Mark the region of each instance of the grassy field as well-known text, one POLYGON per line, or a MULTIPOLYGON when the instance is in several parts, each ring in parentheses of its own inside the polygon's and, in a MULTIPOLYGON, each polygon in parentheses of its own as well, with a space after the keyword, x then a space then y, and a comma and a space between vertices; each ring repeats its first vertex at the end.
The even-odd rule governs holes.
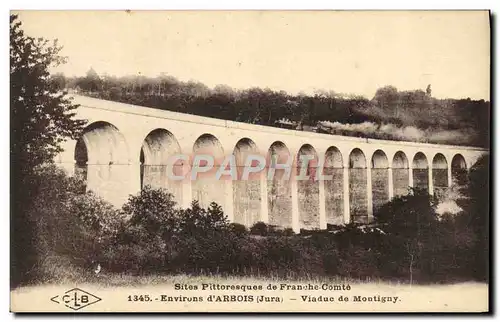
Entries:
POLYGON ((83 312, 278 312, 453 312, 483 312, 488 310, 488 285, 479 283, 464 283, 444 285, 412 285, 379 281, 352 281, 336 279, 316 279, 289 281, 281 279, 268 279, 202 276, 193 277, 184 275, 139 277, 127 275, 100 275, 90 282, 63 281, 51 284, 20 287, 11 291, 11 310, 16 312, 23 311, 51 312, 55 311, 74 312, 61 303, 50 302, 51 297, 64 294, 68 290, 77 287, 97 296, 102 300, 81 310, 83 312), (262 288, 258 290, 243 289, 243 287, 262 288))

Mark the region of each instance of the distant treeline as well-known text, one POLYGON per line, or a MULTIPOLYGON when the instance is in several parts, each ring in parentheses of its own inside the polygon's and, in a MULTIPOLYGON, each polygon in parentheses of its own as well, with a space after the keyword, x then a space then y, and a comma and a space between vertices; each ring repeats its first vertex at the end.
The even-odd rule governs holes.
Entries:
POLYGON ((142 76, 128 76, 124 77, 100 76, 91 68, 86 76, 69 78, 60 73, 52 76, 53 84, 59 88, 73 89, 81 94, 104 99, 178 112, 261 125, 287 127, 295 129, 359 137, 463 145, 489 147, 489 120, 490 102, 482 100, 460 99, 439 99, 432 97, 432 90, 430 84, 426 90, 398 91, 394 86, 386 86, 378 89, 371 100, 362 96, 338 94, 334 92, 319 91, 312 95, 299 94, 291 95, 283 91, 255 88, 236 90, 224 85, 217 85, 212 89, 199 82, 183 82, 164 74, 154 78, 142 76))

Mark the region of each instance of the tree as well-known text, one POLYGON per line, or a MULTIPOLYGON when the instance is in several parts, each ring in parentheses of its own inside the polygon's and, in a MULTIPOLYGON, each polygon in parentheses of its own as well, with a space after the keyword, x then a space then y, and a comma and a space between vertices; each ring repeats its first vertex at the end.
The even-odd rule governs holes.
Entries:
POLYGON ((124 212, 130 216, 128 225, 142 230, 142 238, 150 239, 156 236, 161 236, 168 239, 175 229, 176 221, 178 214, 177 206, 172 194, 164 189, 155 189, 147 184, 139 193, 138 195, 130 196, 127 202, 122 208, 124 212))
POLYGON ((56 154, 62 151, 60 144, 68 138, 76 139, 85 123, 81 120, 74 120, 76 106, 72 104, 70 99, 66 97, 66 93, 59 90, 50 79, 49 67, 59 65, 66 60, 58 54, 63 47, 58 46, 55 40, 51 46, 48 40, 26 36, 23 31, 16 15, 10 15, 10 73, 11 89, 10 94, 11 116, 11 157, 16 170, 29 172, 37 166, 52 160, 56 154))
POLYGON ((392 254, 392 258, 408 268, 408 276, 411 284, 413 281, 415 268, 423 269, 427 262, 428 254, 434 253, 432 248, 438 244, 438 239, 439 218, 435 210, 436 202, 435 198, 431 197, 425 190, 413 189, 409 195, 401 196, 397 197, 380 207, 374 214, 376 226, 387 235, 391 237, 394 246, 391 250, 392 254))
MULTIPOLYGON (((74 119, 76 106, 71 101, 50 78, 49 67, 59 65, 66 60, 59 55, 61 48, 55 40, 52 44, 42 38, 35 38, 25 35, 18 20, 16 15, 10 15, 10 78, 11 86, 10 90, 11 128, 11 220, 12 273, 21 276, 23 269, 29 269, 29 264, 24 260, 28 253, 35 251, 36 232, 33 223, 33 213, 37 212, 34 200, 40 194, 44 192, 40 185, 34 178, 42 165, 52 162, 57 153, 62 152, 61 143, 68 138, 76 139, 84 125, 84 121, 74 119)), ((11 279, 16 282, 16 275, 11 279)))
POLYGON ((489 156, 487 155, 479 159, 476 164, 472 166, 470 172, 468 180, 468 199, 460 205, 464 210, 467 215, 467 226, 473 230, 477 238, 474 249, 474 253, 470 256, 474 258, 475 266, 474 274, 477 279, 488 281, 489 277, 489 267, 490 253, 489 249, 490 235, 490 214, 491 210, 490 205, 491 196, 490 189, 490 163, 489 156))
POLYGON ((53 85, 58 90, 64 90, 66 87, 67 82, 66 78, 63 73, 57 73, 53 75, 51 75, 50 79, 53 85))
POLYGON ((431 96, 432 93, 431 84, 429 84, 426 89, 426 94, 429 96, 431 96))
POLYGON ((385 86, 378 89, 377 90, 372 100, 375 105, 382 109, 387 110, 387 109, 392 110, 396 109, 398 105, 399 101, 399 94, 397 88, 393 86, 385 86))

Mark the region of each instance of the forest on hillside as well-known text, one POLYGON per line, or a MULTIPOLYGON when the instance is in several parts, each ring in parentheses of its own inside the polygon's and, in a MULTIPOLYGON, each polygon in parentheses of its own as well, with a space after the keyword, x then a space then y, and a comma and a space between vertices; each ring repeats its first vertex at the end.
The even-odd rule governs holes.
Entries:
POLYGON ((333 91, 318 91, 312 95, 302 94, 292 95, 284 91, 256 88, 237 90, 225 85, 220 85, 210 88, 199 82, 190 81, 184 82, 164 73, 157 77, 135 76, 118 77, 106 75, 100 75, 91 68, 84 77, 67 77, 62 74, 51 75, 52 82, 57 88, 71 90, 81 94, 103 99, 190 114, 261 125, 283 127, 300 130, 368 138, 489 147, 490 102, 485 100, 459 99, 440 99, 433 97, 431 84, 424 90, 400 91, 391 85, 379 88, 371 99, 362 96, 341 94, 333 91))

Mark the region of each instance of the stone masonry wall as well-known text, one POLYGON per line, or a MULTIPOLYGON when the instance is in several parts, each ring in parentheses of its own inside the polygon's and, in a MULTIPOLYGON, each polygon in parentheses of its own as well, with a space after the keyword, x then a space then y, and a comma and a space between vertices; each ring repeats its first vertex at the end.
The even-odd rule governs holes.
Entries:
POLYGON ((341 225, 344 223, 343 214, 343 168, 325 168, 324 174, 333 176, 332 180, 328 180, 324 181, 325 192, 326 218, 327 224, 336 225, 341 225))
POLYGON ((372 171, 372 192, 373 208, 374 210, 384 204, 388 202, 389 195, 388 186, 388 169, 384 168, 373 168, 372 171))
POLYGON ((405 168, 394 168, 393 171, 393 182, 394 196, 402 196, 407 194, 408 193, 409 181, 409 169, 405 168))
POLYGON ((298 194, 299 216, 300 227, 306 229, 317 229, 319 226, 319 185, 317 181, 310 180, 304 181, 297 181, 298 194))
POLYGON ((349 185, 350 203, 350 207, 351 221, 359 223, 365 223, 368 221, 367 210, 367 192, 366 188, 367 184, 366 168, 350 168, 349 171, 349 185))

